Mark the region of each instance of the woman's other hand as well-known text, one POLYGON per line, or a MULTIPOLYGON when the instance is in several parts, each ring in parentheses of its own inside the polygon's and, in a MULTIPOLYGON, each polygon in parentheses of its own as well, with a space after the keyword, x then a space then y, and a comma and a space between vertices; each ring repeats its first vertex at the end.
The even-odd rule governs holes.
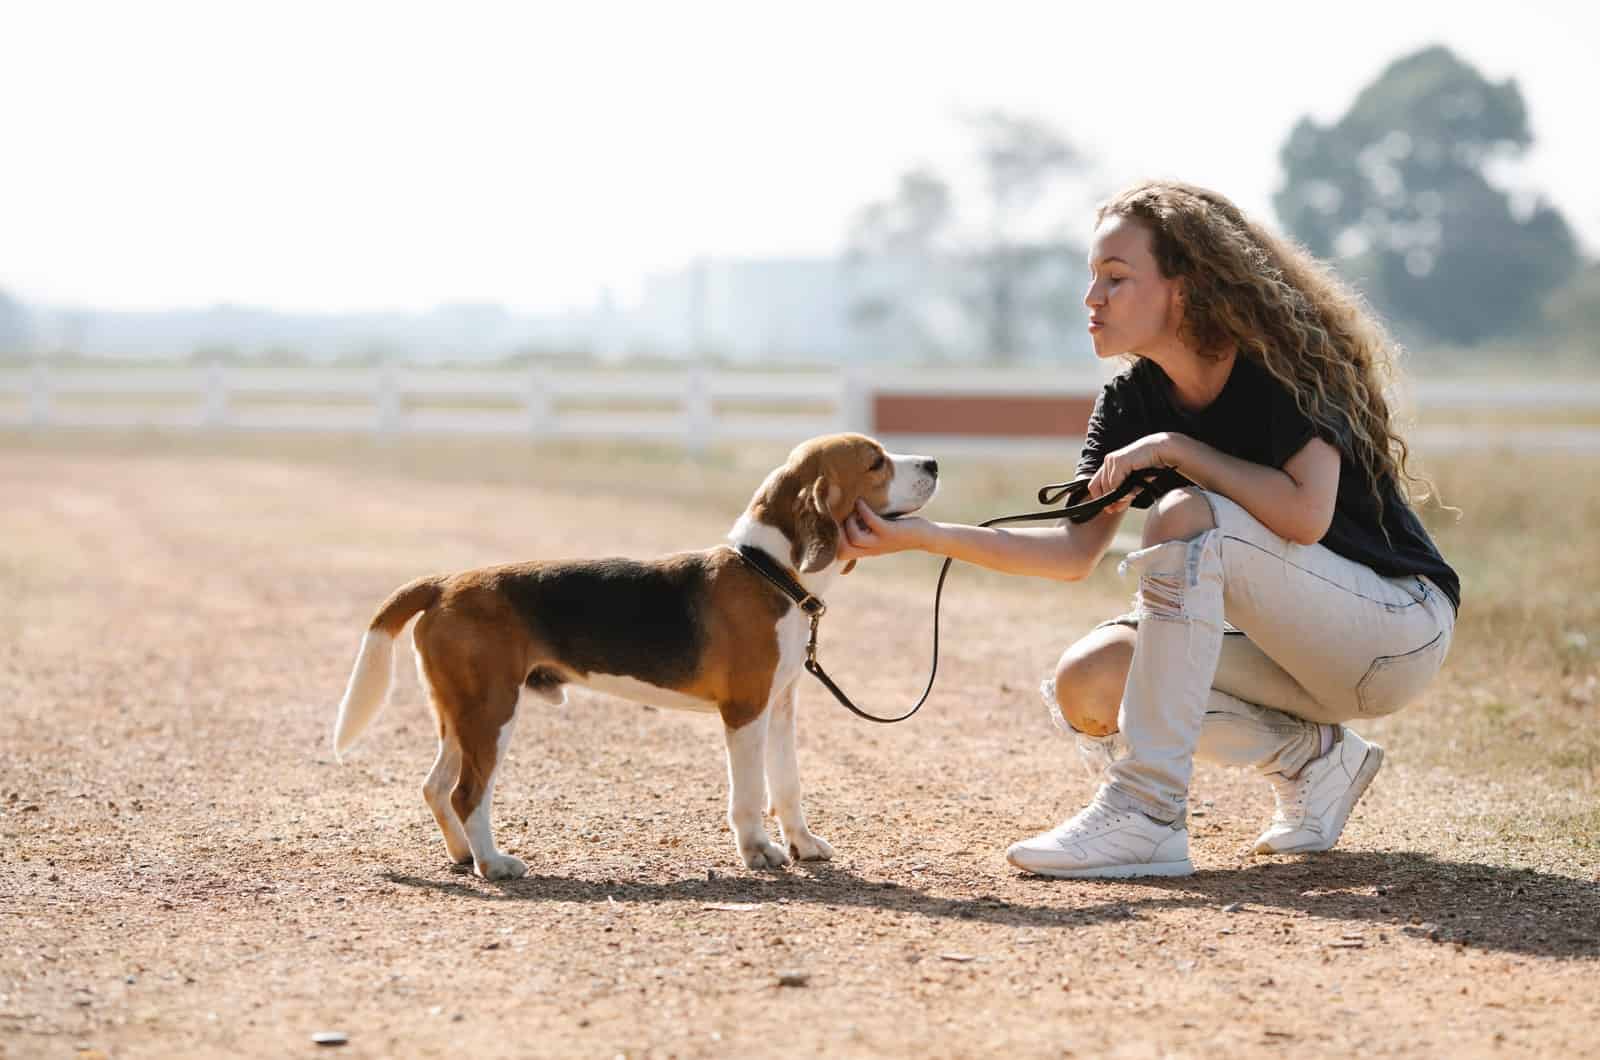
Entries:
POLYGON ((842 561, 886 555, 902 551, 921 548, 932 523, 919 516, 906 516, 891 520, 882 518, 863 502, 858 500, 854 512, 847 516, 842 526, 843 532, 837 558, 842 561))
MULTIPOLYGON (((1091 500, 1114 492, 1132 473, 1149 468, 1178 468, 1177 450, 1182 437, 1168 432, 1161 432, 1146 436, 1125 447, 1107 455, 1088 485, 1088 494, 1091 500)), ((1126 510, 1132 502, 1135 494, 1130 494, 1104 510, 1111 513, 1119 513, 1126 510)))

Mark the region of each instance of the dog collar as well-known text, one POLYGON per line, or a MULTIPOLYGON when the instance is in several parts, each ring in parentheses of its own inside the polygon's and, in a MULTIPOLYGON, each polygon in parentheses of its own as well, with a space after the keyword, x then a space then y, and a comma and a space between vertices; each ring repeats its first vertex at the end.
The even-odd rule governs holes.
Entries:
POLYGON ((793 601, 802 612, 813 618, 820 618, 826 611, 826 605, 822 600, 806 590, 791 576, 787 570, 763 550, 747 545, 738 545, 737 552, 748 565, 793 601))

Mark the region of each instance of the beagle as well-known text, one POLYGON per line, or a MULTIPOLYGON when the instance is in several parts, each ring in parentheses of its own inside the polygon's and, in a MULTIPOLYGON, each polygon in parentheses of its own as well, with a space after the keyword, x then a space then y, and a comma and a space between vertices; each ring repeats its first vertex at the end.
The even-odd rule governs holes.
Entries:
POLYGON ((727 536, 728 544, 642 562, 622 558, 522 563, 417 579, 399 588, 379 607, 363 638, 334 726, 333 751, 341 759, 388 699, 395 639, 414 614, 413 644, 419 673, 437 718, 439 751, 422 789, 452 860, 491 880, 524 876, 526 863, 496 849, 489 820, 495 770, 508 751, 521 693, 560 705, 569 683, 659 707, 717 712, 724 724, 730 784, 729 817, 740 855, 750 868, 777 868, 790 859, 828 859, 832 848, 808 829, 802 809, 795 745, 796 697, 810 622, 793 601, 739 555, 740 546, 763 551, 812 595, 820 597, 837 575, 840 524, 859 499, 886 516, 909 513, 925 505, 937 489, 937 464, 928 457, 888 454, 878 442, 859 434, 837 434, 805 441, 769 474, 727 536), (762 820, 767 783, 785 844, 772 843, 762 820))

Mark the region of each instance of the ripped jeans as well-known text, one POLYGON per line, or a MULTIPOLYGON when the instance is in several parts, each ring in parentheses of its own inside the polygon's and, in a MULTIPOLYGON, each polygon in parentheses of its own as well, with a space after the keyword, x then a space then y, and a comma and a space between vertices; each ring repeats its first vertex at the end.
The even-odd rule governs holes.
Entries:
POLYGON ((1167 542, 1129 554, 1121 569, 1140 575, 1136 618, 1113 620, 1137 627, 1135 647, 1117 721, 1127 753, 1108 768, 1107 796, 1113 803, 1167 822, 1185 816, 1193 757, 1293 776, 1320 751, 1318 726, 1391 713, 1419 694, 1436 675, 1449 649, 1456 614, 1448 598, 1428 579, 1415 576, 1385 577, 1322 546, 1293 544, 1273 533, 1231 499, 1195 489, 1210 505, 1215 527, 1191 539, 1167 542), (1224 617, 1238 632, 1224 633, 1224 617))

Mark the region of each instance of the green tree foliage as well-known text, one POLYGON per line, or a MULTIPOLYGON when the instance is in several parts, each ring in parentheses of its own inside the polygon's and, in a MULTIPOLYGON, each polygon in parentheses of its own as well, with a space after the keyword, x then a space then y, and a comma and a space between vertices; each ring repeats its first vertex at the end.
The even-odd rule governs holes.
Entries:
POLYGON ((1419 339, 1469 344, 1519 331, 1535 323, 1548 294, 1567 280, 1579 262, 1574 237, 1561 213, 1540 200, 1528 210, 1514 210, 1511 196, 1490 182, 1488 171, 1495 163, 1521 156, 1532 142, 1524 101, 1514 79, 1494 85, 1444 47, 1432 47, 1398 60, 1360 94, 1346 115, 1329 127, 1303 117, 1280 152, 1286 182, 1273 201, 1281 222, 1317 256, 1337 258, 1399 329, 1419 339))

